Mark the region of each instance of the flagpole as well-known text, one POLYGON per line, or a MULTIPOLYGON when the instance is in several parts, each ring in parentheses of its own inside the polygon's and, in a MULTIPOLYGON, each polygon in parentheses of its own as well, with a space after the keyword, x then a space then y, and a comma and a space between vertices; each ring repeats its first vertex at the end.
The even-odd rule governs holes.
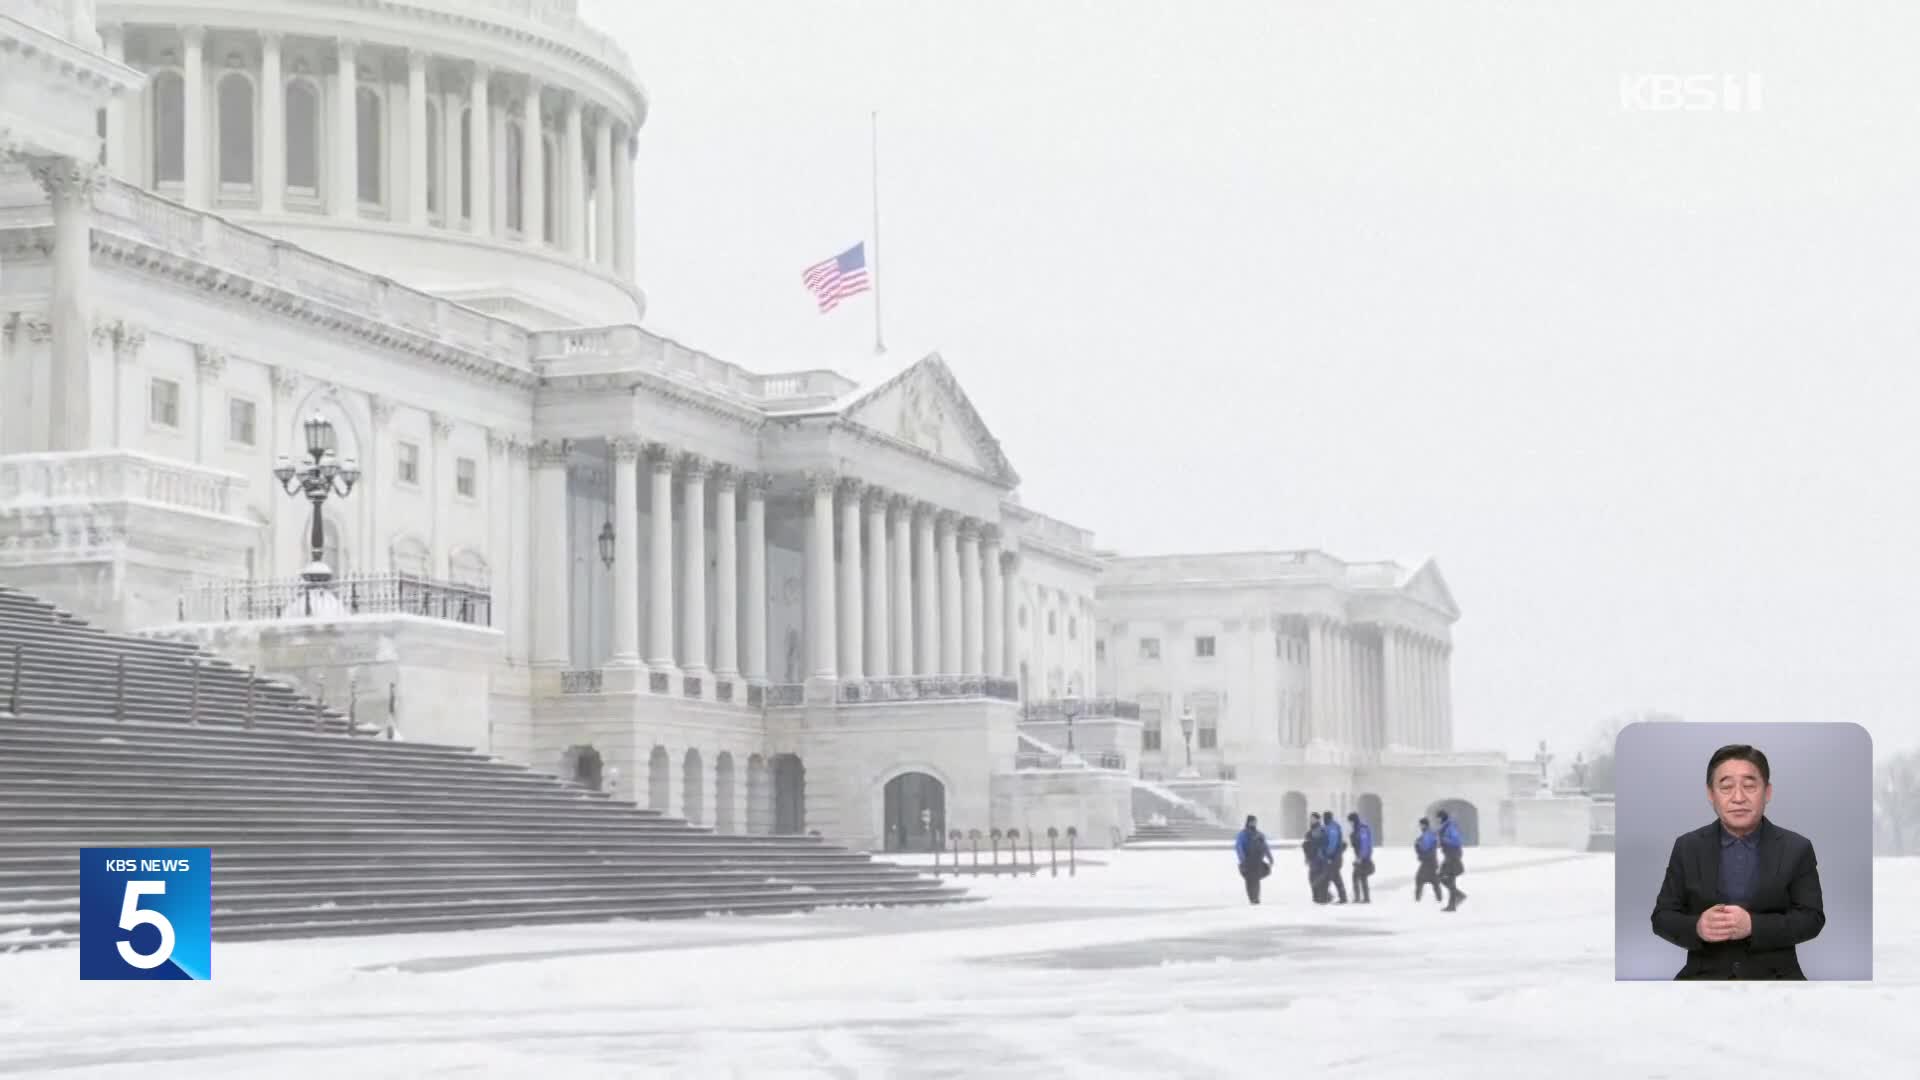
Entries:
POLYGON ((874 291, 875 345, 875 356, 884 355, 886 349, 884 345, 881 300, 881 290, 883 286, 880 263, 880 216, 879 211, 877 149, 878 143, 877 120, 877 109, 871 115, 872 208, 873 212, 873 257, 872 276, 874 291))

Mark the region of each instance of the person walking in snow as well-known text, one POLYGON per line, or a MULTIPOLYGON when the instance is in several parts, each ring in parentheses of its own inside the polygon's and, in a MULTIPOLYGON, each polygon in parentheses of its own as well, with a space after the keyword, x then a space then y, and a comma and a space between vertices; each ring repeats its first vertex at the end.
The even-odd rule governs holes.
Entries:
POLYGON ((1432 831, 1430 820, 1424 817, 1419 820, 1420 831, 1414 846, 1418 864, 1416 875, 1416 901, 1423 899, 1424 889, 1431 883, 1437 904, 1444 900, 1438 870, 1438 835, 1432 831))
POLYGON ((1374 871, 1374 865, 1372 860, 1373 838, 1371 827, 1355 813, 1350 813, 1348 817, 1350 832, 1349 842, 1353 853, 1353 898, 1356 903, 1370 903, 1370 888, 1368 880, 1374 871))
POLYGON ((1273 860, 1268 842, 1257 826, 1257 817, 1250 815, 1246 819, 1245 826, 1236 837, 1235 848, 1239 871, 1244 881, 1248 902, 1254 906, 1260 903, 1261 881, 1270 874, 1273 860))
POLYGON ((1441 825, 1438 841, 1442 856, 1439 877, 1440 884, 1444 884, 1449 894, 1446 911, 1455 911, 1467 895, 1457 889, 1457 878, 1465 872, 1462 859, 1463 843, 1462 834, 1457 824, 1445 809, 1437 812, 1441 825))

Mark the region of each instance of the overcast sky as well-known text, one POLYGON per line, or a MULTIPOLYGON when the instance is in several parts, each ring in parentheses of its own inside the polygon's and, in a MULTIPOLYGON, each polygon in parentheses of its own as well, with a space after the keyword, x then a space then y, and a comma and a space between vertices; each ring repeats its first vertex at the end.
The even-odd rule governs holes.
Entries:
POLYGON ((940 350, 1012 457, 1028 504, 1086 527, 1122 553, 1316 547, 1353 560, 1437 558, 1460 603, 1453 678, 1458 745, 1529 753, 1537 737, 1570 751, 1611 713, 1653 707, 1701 721, 1855 720, 1868 725, 1882 751, 1920 741, 1912 674, 1920 649, 1920 519, 1914 480, 1920 411, 1914 237, 1920 191, 1920 71, 1909 51, 1920 12, 1896 0, 1831 8, 1797 3, 1227 2, 587 0, 586 10, 628 48, 652 99, 638 162, 640 267, 654 329, 757 370, 829 366, 864 380, 877 374, 868 297, 821 317, 797 280, 803 267, 870 236, 869 110, 880 110, 881 272, 890 364, 940 350), (1659 83, 1623 84, 1640 74, 1710 77, 1714 108, 1662 110, 1659 83))

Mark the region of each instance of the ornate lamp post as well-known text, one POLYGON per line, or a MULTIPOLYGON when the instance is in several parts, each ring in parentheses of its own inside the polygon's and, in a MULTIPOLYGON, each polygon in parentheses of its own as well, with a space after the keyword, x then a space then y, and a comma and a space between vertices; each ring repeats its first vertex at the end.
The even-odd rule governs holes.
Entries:
POLYGON ((600 558, 603 564, 607 569, 611 570, 615 557, 615 548, 616 536, 612 524, 608 520, 598 534, 597 541, 600 558))
POLYGON ((333 425, 318 413, 305 422, 306 452, 309 460, 297 465, 282 454, 273 474, 288 495, 307 498, 312 506, 309 543, 310 563, 301 575, 311 590, 324 586, 333 576, 332 570, 323 562, 324 542, 322 506, 332 495, 343 498, 349 495, 361 475, 353 458, 337 463, 334 457, 335 439, 333 425))
POLYGON ((1191 709, 1186 709, 1179 715, 1179 725, 1182 732, 1185 745, 1186 759, 1186 764, 1180 775, 1184 778, 1192 778, 1198 775, 1192 763, 1192 738, 1195 727, 1195 715, 1191 709))
POLYGON ((1082 711, 1082 702, 1077 694, 1069 692, 1066 696, 1061 699, 1060 706, 1062 714, 1065 720, 1067 741, 1066 748, 1069 754, 1075 753, 1074 726, 1075 721, 1082 711))

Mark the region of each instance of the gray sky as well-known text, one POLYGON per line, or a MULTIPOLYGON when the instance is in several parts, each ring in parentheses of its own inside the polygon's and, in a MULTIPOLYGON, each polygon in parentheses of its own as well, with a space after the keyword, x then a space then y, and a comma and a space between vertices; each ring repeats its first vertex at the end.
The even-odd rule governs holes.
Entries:
POLYGON ((1611 713, 1650 706, 1702 721, 1854 720, 1869 726, 1881 751, 1920 741, 1911 676, 1920 645, 1920 516, 1913 490, 1920 394, 1912 254, 1920 176, 1920 72, 1908 50, 1920 13, 1895 0, 1830 8, 1795 3, 1227 2, 586 0, 587 12, 627 46, 652 97, 638 165, 640 269, 655 329, 757 370, 824 366, 872 377, 870 298, 821 317, 798 281, 802 268, 870 235, 868 111, 880 110, 883 298, 892 363, 939 349, 1013 457, 1028 504, 1085 526, 1123 553, 1317 547, 1351 559, 1438 559, 1462 607, 1453 674, 1459 745, 1523 752, 1542 736, 1569 750, 1611 713), (1637 73, 1737 79, 1742 108, 1660 111, 1655 89, 1630 108, 1621 81, 1637 73))

